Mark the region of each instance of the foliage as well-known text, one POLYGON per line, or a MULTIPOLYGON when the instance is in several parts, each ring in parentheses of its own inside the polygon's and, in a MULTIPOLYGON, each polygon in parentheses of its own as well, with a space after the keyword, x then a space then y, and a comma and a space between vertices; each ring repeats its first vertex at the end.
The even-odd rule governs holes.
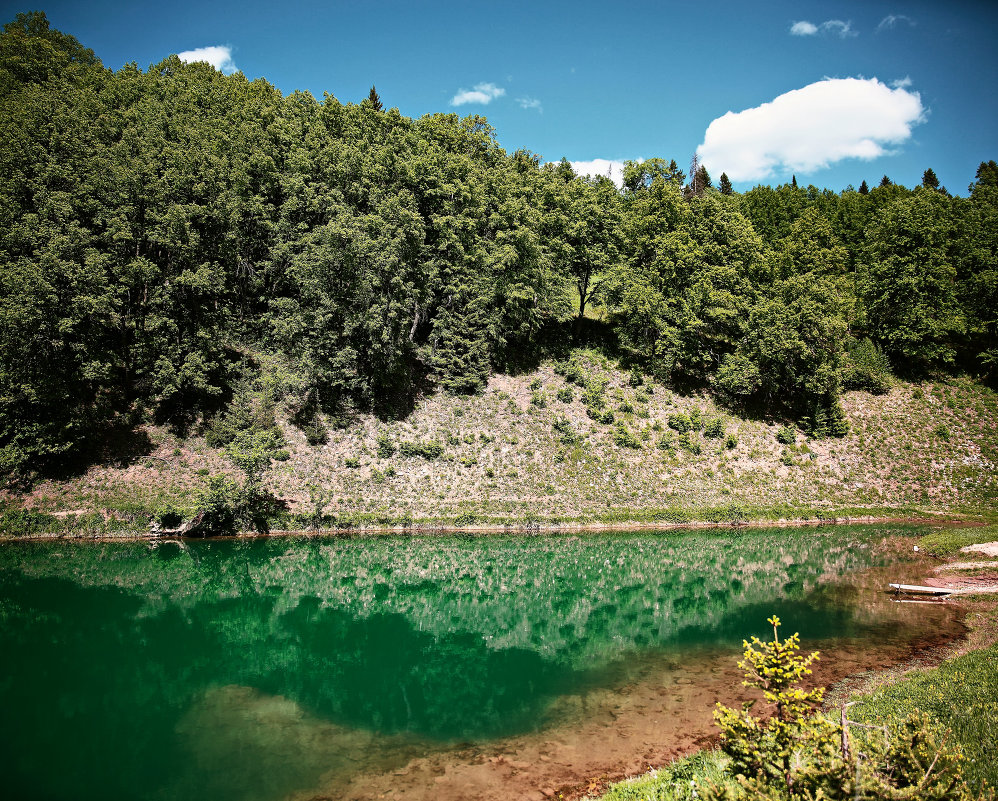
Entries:
POLYGON ((796 433, 793 428, 783 425, 778 428, 775 436, 777 441, 782 444, 791 445, 796 442, 796 433))
POLYGON ((873 799, 969 799, 979 797, 963 778, 964 755, 931 725, 929 718, 923 713, 889 721, 884 730, 856 728, 845 721, 837 723, 819 713, 824 688, 804 689, 802 683, 818 653, 801 656, 797 633, 781 641, 778 634, 779 618, 770 618, 774 633, 773 641, 764 642, 755 637, 744 643, 744 659, 738 663, 745 673, 744 685, 762 690, 763 700, 773 711, 768 719, 752 714, 753 701, 738 711, 718 704, 714 715, 721 729, 721 749, 731 760, 726 769, 738 783, 722 782, 705 788, 706 799, 873 799))
POLYGON ((403 456, 408 458, 417 457, 432 461, 443 455, 444 449, 442 445, 435 441, 403 441, 399 443, 399 453, 403 456))
POLYGON ((693 425, 690 416, 684 413, 675 413, 668 416, 668 427, 680 433, 685 433, 693 430, 693 425))
POLYGON ((718 416, 708 419, 704 427, 703 434, 704 438, 713 439, 719 439, 723 437, 725 432, 724 420, 718 416))
POLYGON ((882 350, 869 339, 862 339, 854 342, 848 350, 842 373, 842 387, 848 390, 863 390, 877 395, 888 393, 893 383, 893 378, 888 361, 882 350))

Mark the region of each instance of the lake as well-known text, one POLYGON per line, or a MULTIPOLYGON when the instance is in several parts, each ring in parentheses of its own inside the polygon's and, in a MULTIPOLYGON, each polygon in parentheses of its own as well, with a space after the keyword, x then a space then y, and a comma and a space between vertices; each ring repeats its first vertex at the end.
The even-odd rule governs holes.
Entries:
POLYGON ((888 580, 916 581, 927 568, 910 547, 920 528, 899 526, 713 530, 571 535, 300 537, 204 541, 0 543, 1 748, 4 755, 6 795, 11 798, 254 801, 325 798, 540 798, 596 776, 638 772, 707 741, 714 702, 741 699, 736 660, 744 637, 767 634, 766 617, 780 615, 786 636, 799 630, 806 646, 823 651, 816 679, 824 684, 860 670, 888 665, 961 632, 959 610, 951 604, 896 604, 883 591, 888 580))

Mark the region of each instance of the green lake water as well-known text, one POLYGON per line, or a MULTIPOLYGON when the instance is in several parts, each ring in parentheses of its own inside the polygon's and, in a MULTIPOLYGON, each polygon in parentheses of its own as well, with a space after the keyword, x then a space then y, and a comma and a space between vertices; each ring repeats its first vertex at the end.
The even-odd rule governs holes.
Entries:
POLYGON ((786 628, 827 649, 840 640, 917 637, 889 615, 871 611, 866 594, 844 578, 909 558, 883 542, 916 533, 915 529, 833 527, 729 532, 650 532, 573 536, 294 538, 211 541, 0 543, 0 743, 6 798, 272 801, 363 770, 390 769, 423 752, 537 731, 553 723, 558 699, 595 688, 613 689, 633 679, 638 667, 706 646, 738 652, 743 637, 765 634, 767 616, 780 614, 786 628))

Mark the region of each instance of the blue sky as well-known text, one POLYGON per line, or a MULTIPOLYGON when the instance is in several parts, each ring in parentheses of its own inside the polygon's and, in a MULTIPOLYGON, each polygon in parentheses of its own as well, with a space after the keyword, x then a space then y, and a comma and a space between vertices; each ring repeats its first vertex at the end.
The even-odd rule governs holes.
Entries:
MULTIPOLYGON (((273 0, 139 2, 54 0, 41 6, 53 26, 78 38, 114 70, 133 60, 144 69, 171 54, 218 47, 202 56, 229 70, 267 79, 282 91, 307 90, 320 99, 327 91, 343 102, 360 102, 375 83, 384 103, 411 117, 437 112, 486 115, 507 151, 526 147, 546 160, 609 161, 655 157, 674 158, 685 168, 698 147, 714 179, 726 170, 738 189, 796 179, 838 191, 865 179, 873 186, 883 174, 904 185, 915 186, 928 166, 952 192, 963 195, 980 161, 998 157, 998 2, 955 0, 944 2, 851 2, 676 0, 672 2, 452 2, 376 0, 278 3, 273 0)), ((3 22, 33 7, 2 1, 3 22)))

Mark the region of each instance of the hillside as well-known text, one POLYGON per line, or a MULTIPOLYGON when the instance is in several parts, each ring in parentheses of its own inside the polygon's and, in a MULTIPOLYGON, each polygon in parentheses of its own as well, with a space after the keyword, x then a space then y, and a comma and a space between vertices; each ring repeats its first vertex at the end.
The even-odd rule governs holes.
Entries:
MULTIPOLYGON (((884 396, 850 391, 842 399, 849 432, 839 438, 811 439, 795 428, 793 443, 780 443, 781 421, 740 417, 717 406, 708 396, 685 396, 623 369, 591 351, 577 351, 571 360, 547 363, 527 375, 494 375, 482 393, 468 397, 436 394, 420 399, 411 415, 395 422, 360 414, 343 428, 329 430, 327 442, 309 446, 305 433, 277 412, 284 449, 264 476, 264 485, 288 507, 271 522, 272 527, 305 527, 320 509, 323 527, 435 524, 463 525, 717 521, 873 515, 988 514, 998 493, 998 394, 966 378, 942 383, 898 383, 884 396), (613 423, 592 419, 592 385, 604 386, 602 414, 613 412, 613 423), (584 365, 586 386, 571 381, 563 374, 570 365, 584 365), (681 415, 692 419, 694 430, 683 436, 681 415)), ((214 473, 240 477, 223 448, 209 446, 204 436, 177 437, 164 428, 149 427, 149 451, 125 464, 93 466, 80 476, 39 482, 26 496, 6 496, 11 503, 65 516, 59 527, 143 529, 150 513, 173 506, 188 518, 199 490, 214 473)))

